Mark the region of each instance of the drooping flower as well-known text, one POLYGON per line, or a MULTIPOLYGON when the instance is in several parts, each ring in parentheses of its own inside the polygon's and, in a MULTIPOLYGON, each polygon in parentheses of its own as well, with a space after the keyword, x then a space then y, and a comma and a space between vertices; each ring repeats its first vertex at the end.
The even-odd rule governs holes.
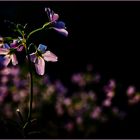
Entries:
POLYGON ((56 62, 57 60, 57 56, 51 52, 50 51, 46 51, 47 47, 47 46, 41 44, 40 43, 38 48, 35 53, 30 54, 30 58, 33 63, 35 63, 35 67, 36 71, 39 75, 44 75, 45 71, 45 61, 47 61, 56 62))
POLYGON ((15 54, 16 49, 12 48, 7 44, 3 44, 2 48, 0 48, 0 55, 4 55, 3 60, 4 58, 3 65, 6 66, 11 62, 9 61, 11 61, 13 65, 17 65, 18 63, 17 58, 15 54))
POLYGON ((53 12, 50 8, 45 8, 45 12, 46 11, 50 22, 52 22, 52 26, 54 26, 52 28, 60 33, 65 36, 68 36, 68 31, 66 29, 65 23, 62 21, 57 21, 59 17, 59 15, 55 13, 54 14, 54 10, 53 12))

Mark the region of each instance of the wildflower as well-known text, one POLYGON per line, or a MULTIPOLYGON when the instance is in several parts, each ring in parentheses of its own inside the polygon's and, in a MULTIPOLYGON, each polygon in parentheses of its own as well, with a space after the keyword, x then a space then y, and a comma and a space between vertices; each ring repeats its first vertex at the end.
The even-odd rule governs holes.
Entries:
POLYGON ((47 46, 40 44, 38 48, 35 53, 30 54, 30 58, 33 63, 35 63, 36 72, 40 75, 44 75, 45 71, 45 61, 47 61, 56 62, 57 60, 57 56, 51 52, 50 51, 46 51, 47 47, 47 46))
POLYGON ((0 55, 6 55, 2 58, 4 58, 3 65, 6 66, 10 63, 11 60, 13 65, 17 65, 18 63, 15 53, 15 49, 10 47, 8 44, 4 44, 2 49, 1 47, 0 50, 0 55))
POLYGON ((126 92, 128 97, 132 97, 135 93, 136 90, 134 86, 129 86, 126 92))
POLYGON ((54 14, 54 10, 53 12, 50 8, 45 8, 45 12, 46 11, 50 22, 52 23, 53 27, 52 28, 65 36, 68 36, 68 31, 66 30, 65 23, 61 21, 57 21, 59 17, 59 15, 55 13, 54 14))
POLYGON ((15 49, 19 52, 21 52, 23 49, 24 47, 21 43, 20 45, 21 38, 17 39, 12 40, 14 41, 10 44, 10 47, 15 49))
POLYGON ((110 107, 112 103, 111 100, 112 99, 105 99, 103 102, 103 106, 108 107, 110 107))

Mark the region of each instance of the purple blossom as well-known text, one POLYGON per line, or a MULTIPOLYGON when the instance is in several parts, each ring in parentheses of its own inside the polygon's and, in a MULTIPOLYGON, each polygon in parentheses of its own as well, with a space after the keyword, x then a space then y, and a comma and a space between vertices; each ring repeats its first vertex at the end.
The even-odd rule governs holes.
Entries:
POLYGON ((49 20, 52 24, 53 27, 52 28, 60 33, 65 36, 68 36, 68 31, 66 30, 65 23, 61 21, 57 21, 59 17, 59 15, 55 13, 54 12, 54 11, 49 8, 45 8, 45 10, 47 13, 49 20))
POLYGON ((112 99, 105 99, 103 102, 103 106, 108 107, 110 107, 112 103, 111 100, 112 99))
POLYGON ((10 47, 15 49, 20 52, 23 50, 24 46, 21 44, 19 44, 19 40, 18 39, 14 39, 12 43, 11 42, 10 47))
POLYGON ((17 65, 18 63, 17 58, 15 54, 15 49, 10 47, 8 44, 4 44, 2 49, 1 47, 0 50, 0 55, 4 55, 3 59, 4 58, 3 64, 4 66, 8 66, 8 65, 10 62, 11 61, 13 65, 17 65))
POLYGON ((97 106, 98 107, 95 107, 91 113, 91 118, 95 119, 99 119, 101 115, 102 109, 101 108, 97 106))
POLYGON ((47 61, 56 62, 58 58, 57 57, 56 55, 49 51, 46 51, 47 47, 47 46, 40 44, 38 48, 35 53, 30 54, 30 58, 33 63, 35 63, 36 72, 40 75, 44 75, 45 71, 45 61, 47 61))
POLYGON ((128 97, 132 97, 135 93, 136 90, 134 86, 129 86, 126 92, 128 97))

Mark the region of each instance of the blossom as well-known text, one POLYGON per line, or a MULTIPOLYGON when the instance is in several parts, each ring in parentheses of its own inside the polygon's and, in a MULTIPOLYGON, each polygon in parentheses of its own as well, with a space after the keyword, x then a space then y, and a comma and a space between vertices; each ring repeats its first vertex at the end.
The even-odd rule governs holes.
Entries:
POLYGON ((17 65, 18 63, 15 53, 15 49, 10 47, 8 44, 3 44, 3 46, 4 47, 0 48, 0 55, 4 55, 3 60, 4 58, 3 65, 6 66, 10 63, 11 60, 13 65, 17 65))
POLYGON ((33 63, 35 63, 35 67, 36 71, 39 75, 44 75, 45 71, 45 61, 47 61, 56 62, 57 60, 57 56, 51 52, 50 51, 46 51, 47 47, 47 46, 41 44, 40 43, 38 48, 35 53, 30 54, 30 58, 33 63))
POLYGON ((19 52, 21 52, 23 49, 24 47, 21 43, 20 45, 20 41, 23 40, 19 37, 18 39, 14 39, 12 43, 11 42, 10 47, 15 49, 19 52))
POLYGON ((54 10, 53 12, 50 8, 45 8, 45 12, 46 11, 50 22, 52 23, 53 27, 52 28, 60 33, 65 36, 68 36, 68 31, 66 29, 65 23, 62 21, 57 21, 59 17, 59 15, 55 13, 54 14, 54 10))

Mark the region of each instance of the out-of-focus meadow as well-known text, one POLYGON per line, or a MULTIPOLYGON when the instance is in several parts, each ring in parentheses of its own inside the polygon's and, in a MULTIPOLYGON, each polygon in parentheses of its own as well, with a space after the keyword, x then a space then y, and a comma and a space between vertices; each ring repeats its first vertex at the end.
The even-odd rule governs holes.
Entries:
MULTIPOLYGON (((48 35, 47 33, 41 32, 33 37, 33 40, 38 43, 39 42, 46 44, 58 57, 58 62, 55 64, 46 63, 46 74, 43 76, 38 76, 34 71, 33 117, 37 119, 29 129, 34 129, 34 131, 39 131, 36 135, 30 134, 30 138, 138 138, 140 137, 138 129, 135 127, 140 125, 139 119, 140 103, 140 95, 139 80, 140 76, 138 64, 139 64, 139 53, 136 47, 139 46, 139 23, 138 18, 140 14, 140 3, 135 4, 133 3, 106 2, 108 3, 100 2, 0 2, 0 35, 7 35, 11 33, 10 29, 5 25, 3 21, 8 19, 14 22, 29 23, 32 29, 41 25, 45 20, 44 7, 49 7, 60 14, 66 24, 69 35, 66 39, 50 30, 48 35)), ((29 92, 29 76, 25 66, 21 55, 18 57, 21 63, 20 65, 15 67, 11 66, 6 68, 0 67, 0 138, 21 138, 22 136, 18 128, 20 123, 22 123, 17 114, 16 109, 20 109, 23 119, 27 117, 29 92)))

